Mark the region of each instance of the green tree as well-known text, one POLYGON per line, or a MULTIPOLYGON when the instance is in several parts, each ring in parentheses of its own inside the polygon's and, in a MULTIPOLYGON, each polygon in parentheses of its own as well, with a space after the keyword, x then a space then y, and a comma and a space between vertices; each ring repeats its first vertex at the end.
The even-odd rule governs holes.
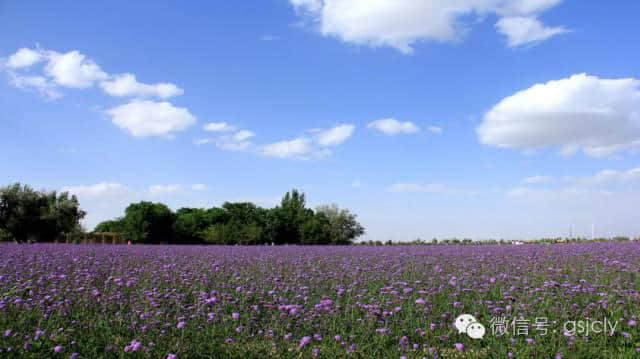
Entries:
POLYGON ((140 243, 149 243, 172 242, 174 237, 173 228, 175 219, 175 215, 165 204, 148 202, 144 202, 135 203, 128 206, 125 211, 124 222, 124 238, 133 242, 140 243))
POLYGON ((306 208, 306 199, 304 194, 295 189, 285 194, 280 205, 273 209, 274 218, 274 241, 277 245, 286 243, 299 244, 302 240, 302 225, 313 216, 313 211, 306 208))
POLYGON ((103 232, 116 233, 123 234, 125 231, 124 218, 117 218, 113 220, 109 220, 101 222, 94 228, 94 232, 103 232))
POLYGON ((41 241, 51 241, 59 239, 65 239, 82 231, 80 220, 87 214, 80 209, 77 198, 64 191, 59 194, 55 192, 37 191, 26 185, 15 184, 0 188, 0 237, 5 240, 15 240, 21 243, 28 240, 41 241))
POLYGON ((330 205, 319 206, 316 210, 316 213, 325 215, 327 217, 331 227, 332 237, 332 243, 337 244, 350 244, 358 237, 365 233, 364 228, 356 219, 356 215, 352 214, 346 209, 340 209, 334 204, 330 205))

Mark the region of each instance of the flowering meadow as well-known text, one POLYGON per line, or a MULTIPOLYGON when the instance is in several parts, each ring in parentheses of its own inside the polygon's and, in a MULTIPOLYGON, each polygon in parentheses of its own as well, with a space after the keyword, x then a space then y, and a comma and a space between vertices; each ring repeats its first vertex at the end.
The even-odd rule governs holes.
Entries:
POLYGON ((225 358, 330 358, 341 357, 366 358, 561 358, 636 357, 640 348, 640 333, 637 322, 640 311, 640 243, 590 243, 553 245, 401 246, 379 247, 351 246, 286 247, 198 246, 133 246, 40 244, 0 246, 0 357, 53 358, 200 358, 204 357, 225 358), (483 339, 473 339, 453 327, 456 317, 464 313, 474 316, 487 329, 483 339), (583 332, 577 324, 608 320, 606 332, 583 332))

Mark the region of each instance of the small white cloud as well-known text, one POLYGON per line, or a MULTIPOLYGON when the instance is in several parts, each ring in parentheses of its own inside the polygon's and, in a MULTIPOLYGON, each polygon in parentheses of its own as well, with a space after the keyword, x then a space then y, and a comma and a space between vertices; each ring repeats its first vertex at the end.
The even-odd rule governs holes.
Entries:
POLYGON ((43 57, 40 51, 27 48, 21 48, 18 50, 8 58, 6 62, 6 66, 13 69, 24 68, 29 67, 43 60, 43 57))
POLYGON ((146 100, 134 100, 126 104, 115 107, 106 111, 114 124, 136 137, 161 136, 169 137, 176 132, 182 131, 194 124, 197 120, 186 108, 176 107, 168 102, 157 102, 146 100))
POLYGON ((524 183, 529 184, 540 184, 551 183, 555 181, 556 180, 552 177, 548 176, 537 175, 535 176, 528 177, 523 180, 524 183))
POLYGON ((68 186, 61 189, 63 191, 68 192, 82 198, 112 197, 124 195, 128 192, 128 188, 122 184, 116 183, 101 182, 96 184, 90 185, 68 186))
POLYGON ((351 183, 352 188, 353 187, 355 188, 359 188, 363 185, 362 184, 360 181, 356 180, 351 183))
POLYGON ((261 151, 265 156, 280 158, 305 158, 311 154, 313 149, 311 140, 307 138, 296 138, 296 139, 281 141, 262 146, 261 151))
POLYGON ((352 136, 355 129, 355 126, 351 124, 344 124, 325 130, 321 130, 317 133, 315 137, 315 141, 321 146, 336 146, 342 143, 352 136))
POLYGON ((193 184, 191 187, 192 190, 197 191, 204 191, 208 189, 208 187, 204 184, 193 184))
POLYGON ((97 81, 101 81, 107 79, 108 75, 94 62, 76 50, 65 53, 59 53, 51 51, 47 53, 48 62, 45 68, 45 73, 51 77, 60 86, 75 88, 87 88, 92 86, 97 81))
POLYGON ((224 122, 209 122, 211 123, 206 123, 203 127, 204 131, 215 132, 229 132, 234 131, 237 129, 234 127, 229 125, 228 123, 224 122))
POLYGON ((264 35, 259 38, 263 41, 274 41, 278 40, 278 37, 271 35, 266 34, 268 35, 264 35))
POLYGON ((426 129, 430 132, 436 134, 441 134, 443 131, 441 127, 437 126, 430 126, 426 129))
POLYGON ((527 151, 548 147, 560 147, 562 155, 570 155, 580 150, 588 155, 596 157, 606 156, 625 150, 640 150, 640 81, 634 78, 604 79, 584 74, 578 74, 564 79, 538 84, 503 99, 486 113, 481 124, 477 129, 478 138, 481 143, 502 148, 515 148, 527 151))
POLYGON ((238 141, 228 137, 221 137, 223 138, 215 139, 215 143, 218 148, 229 151, 243 151, 248 149, 252 144, 251 142, 247 141, 238 141))
POLYGON ((10 73, 10 84, 17 88, 22 89, 35 89, 39 94, 52 100, 57 99, 62 97, 62 95, 56 88, 55 84, 54 84, 46 78, 42 76, 27 76, 17 75, 13 73, 10 73))
POLYGON ((247 130, 241 130, 237 132, 232 136, 232 139, 238 142, 241 142, 246 140, 255 136, 255 133, 251 131, 247 130))
POLYGON ((182 186, 178 184, 170 184, 168 185, 153 185, 149 186, 148 191, 149 194, 154 195, 172 194, 180 192, 184 189, 182 186))
POLYGON ((367 126, 369 128, 374 129, 388 135, 408 134, 417 133, 421 129, 413 123, 409 121, 402 122, 392 118, 384 118, 386 119, 381 119, 370 122, 367 126))
POLYGON ((101 82, 101 86, 106 93, 112 96, 119 97, 131 96, 134 97, 157 97, 163 99, 175 96, 181 95, 185 92, 173 83, 167 83, 145 84, 137 81, 136 76, 130 73, 116 75, 111 79, 101 82))
POLYGON ((506 36, 507 36, 508 46, 512 47, 516 47, 528 44, 544 41, 554 36, 568 32, 567 28, 561 27, 545 27, 540 21, 534 17, 520 16, 513 17, 506 17, 499 20, 495 25, 498 31, 506 36))

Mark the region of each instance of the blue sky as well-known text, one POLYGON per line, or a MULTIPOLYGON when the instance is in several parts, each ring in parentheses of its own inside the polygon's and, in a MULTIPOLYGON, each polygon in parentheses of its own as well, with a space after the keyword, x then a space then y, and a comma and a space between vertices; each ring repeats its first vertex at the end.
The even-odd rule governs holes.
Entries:
POLYGON ((98 4, 61 1, 48 3, 4 2, 0 5, 0 151, 3 155, 0 183, 25 182, 39 188, 68 190, 77 194, 88 215, 85 224, 90 229, 99 221, 120 215, 128 203, 144 199, 165 202, 172 207, 220 205, 224 200, 247 200, 272 207, 286 190, 298 188, 306 192, 311 206, 332 202, 355 212, 367 229, 365 239, 398 241, 432 237, 519 238, 567 235, 571 226, 575 234, 590 235, 594 223, 597 235, 640 235, 636 204, 640 198, 640 69, 640 46, 636 21, 640 3, 625 0, 612 5, 601 1, 541 0, 370 1, 360 0, 267 0, 256 2, 205 2, 111 1, 98 4))

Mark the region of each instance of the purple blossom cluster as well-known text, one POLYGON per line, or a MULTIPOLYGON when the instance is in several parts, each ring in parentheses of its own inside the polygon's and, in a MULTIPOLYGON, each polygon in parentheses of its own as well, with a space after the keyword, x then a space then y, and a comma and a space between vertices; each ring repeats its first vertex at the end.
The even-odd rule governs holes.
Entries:
POLYGON ((638 318, 640 311, 640 245, 636 243, 588 243, 563 245, 481 246, 306 247, 146 246, 87 246, 44 244, 0 246, 0 357, 144 357, 167 358, 192 357, 372 357, 441 358, 465 356, 478 357, 600 357, 604 354, 616 357, 636 356, 640 341, 638 318), (545 336, 531 331, 524 335, 492 335, 489 324, 494 317, 521 318, 547 318, 550 327, 545 336), (617 323, 615 332, 587 336, 563 331, 562 322, 597 319, 617 323), (473 339, 455 329, 452 321, 462 313, 471 314, 488 328, 484 339, 473 339))

